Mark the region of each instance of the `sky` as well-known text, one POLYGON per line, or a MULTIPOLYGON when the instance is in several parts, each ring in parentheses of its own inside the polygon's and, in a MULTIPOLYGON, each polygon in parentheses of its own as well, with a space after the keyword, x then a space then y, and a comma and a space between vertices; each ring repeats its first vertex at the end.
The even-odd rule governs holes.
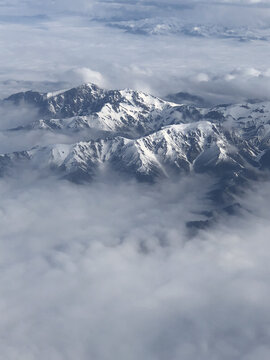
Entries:
POLYGON ((2 50, 0 60, 0 98, 18 91, 32 89, 43 91, 75 86, 84 82, 94 82, 102 87, 113 88, 133 88, 149 92, 161 97, 180 91, 202 95, 209 101, 215 103, 233 102, 251 98, 268 98, 270 82, 270 67, 265 59, 269 58, 269 48, 267 40, 270 36, 269 26, 270 16, 269 2, 253 1, 118 1, 77 1, 76 5, 70 1, 13 1, 0 1, 0 45, 2 50), (199 33, 188 35, 194 27, 202 29, 203 36, 199 33), (227 30, 233 32, 235 38, 224 36, 227 30))
MULTIPOLYGON (((241 200, 246 208, 234 217, 224 216, 208 230, 202 231, 190 239, 185 223, 194 219, 209 204, 206 195, 215 180, 208 177, 197 176, 184 178, 177 182, 167 181, 152 185, 122 180, 115 176, 80 186, 49 176, 44 178, 38 173, 24 170, 0 179, 0 350, 0 360, 90 360, 198 360, 268 360, 270 356, 269 261, 269 183, 253 184, 241 200)), ((21 90, 51 91, 70 88, 86 82, 93 82, 104 88, 131 88, 148 92, 161 97, 181 91, 199 95, 212 104, 243 101, 247 99, 269 100, 270 88, 270 2, 255 0, 225 1, 138 0, 134 1, 0 0, 0 99, 21 90)), ((37 110, 26 106, 16 107, 0 103, 0 153, 29 148, 37 143, 42 144, 66 142, 65 134, 34 132, 17 135, 4 131, 10 128, 29 123, 37 117, 37 110)))

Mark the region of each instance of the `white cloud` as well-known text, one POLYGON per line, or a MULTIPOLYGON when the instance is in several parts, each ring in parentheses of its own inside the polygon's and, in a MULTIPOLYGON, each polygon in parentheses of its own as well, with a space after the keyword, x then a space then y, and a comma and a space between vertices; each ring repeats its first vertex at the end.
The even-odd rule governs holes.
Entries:
POLYGON ((85 67, 80 67, 82 68, 73 68, 63 73, 60 73, 58 77, 59 81, 61 81, 73 84, 74 86, 79 85, 83 83, 94 83, 101 87, 106 87, 106 81, 100 72, 96 71, 90 69, 85 67))
POLYGON ((208 82, 209 80, 209 76, 207 74, 203 73, 199 73, 196 77, 196 80, 199 82, 208 82))

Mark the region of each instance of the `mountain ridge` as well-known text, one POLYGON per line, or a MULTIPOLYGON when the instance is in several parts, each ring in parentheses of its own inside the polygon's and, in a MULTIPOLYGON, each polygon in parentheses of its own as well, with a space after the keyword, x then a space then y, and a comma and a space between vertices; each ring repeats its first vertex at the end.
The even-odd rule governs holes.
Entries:
POLYGON ((221 105, 208 108, 201 108, 191 104, 177 104, 160 99, 148 94, 130 89, 120 90, 104 90, 92 84, 85 84, 79 87, 54 93, 45 94, 34 92, 28 92, 15 94, 4 100, 17 105, 21 102, 38 107, 39 115, 35 121, 12 130, 21 133, 35 131, 47 132, 56 134, 65 132, 69 140, 65 143, 47 144, 18 152, 0 154, 0 171, 4 174, 6 169, 23 162, 30 164, 36 169, 42 170, 46 169, 76 182, 89 181, 106 168, 123 175, 136 178, 141 181, 155 182, 160 178, 168 178, 187 175, 191 173, 209 174, 217 179, 218 185, 212 195, 214 201, 224 204, 230 204, 226 199, 231 198, 247 183, 261 176, 270 166, 270 102, 253 102, 241 104, 221 105), (78 141, 72 142, 75 132, 80 139, 80 133, 85 135, 78 141), (98 135, 95 139, 90 136, 95 130, 98 135))

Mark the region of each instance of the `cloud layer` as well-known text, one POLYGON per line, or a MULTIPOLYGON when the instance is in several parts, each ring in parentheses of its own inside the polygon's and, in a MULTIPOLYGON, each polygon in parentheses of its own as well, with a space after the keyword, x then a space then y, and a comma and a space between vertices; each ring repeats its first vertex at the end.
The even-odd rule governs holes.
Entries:
POLYGON ((267 359, 270 353, 269 342, 269 292, 268 241, 266 235, 269 231, 267 201, 268 187, 257 190, 245 199, 251 213, 238 218, 224 219, 216 228, 191 240, 186 239, 184 221, 203 205, 197 200, 204 192, 199 185, 203 183, 200 179, 161 186, 157 188, 131 183, 112 182, 96 184, 89 187, 78 187, 64 182, 38 181, 32 177, 20 182, 1 180, 0 259, 1 318, 0 333, 1 352, 4 359, 51 359, 56 360, 80 358, 111 359, 112 353, 118 360, 143 358, 165 360, 222 359, 267 359))

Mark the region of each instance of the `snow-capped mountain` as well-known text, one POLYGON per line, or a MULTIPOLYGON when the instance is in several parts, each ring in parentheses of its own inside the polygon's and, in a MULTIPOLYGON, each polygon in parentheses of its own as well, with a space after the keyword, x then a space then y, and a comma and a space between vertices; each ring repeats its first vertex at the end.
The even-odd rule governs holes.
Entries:
POLYGON ((41 128, 54 130, 59 129, 71 129, 94 128, 98 130, 113 132, 120 131, 131 136, 136 136, 159 129, 164 118, 168 116, 167 112, 171 107, 169 103, 147 94, 127 89, 119 91, 117 90, 104 90, 92 84, 85 84, 79 87, 62 92, 42 94, 31 91, 10 96, 7 100, 17 104, 23 102, 38 107, 40 118, 35 122, 29 125, 27 129, 41 129, 41 128))
POLYGON ((12 130, 23 134, 26 132, 65 133, 67 139, 64 143, 39 146, 12 153, 0 154, 0 170, 3 175, 9 168, 22 164, 44 171, 50 170, 58 175, 75 181, 90 180, 98 174, 113 172, 137 178, 141 180, 154 181, 159 178, 168 178, 191 173, 206 173, 216 177, 217 185, 213 192, 213 199, 223 202, 249 180, 258 178, 270 165, 270 103, 249 103, 234 105, 223 105, 209 108, 175 104, 138 91, 128 90, 104 90, 92 84, 85 84, 79 87, 60 92, 43 94, 31 91, 12 95, 6 101, 16 104, 24 102, 38 108, 39 114, 35 121, 12 130), (74 134, 81 140, 73 142, 74 134), (97 138, 90 135, 94 132, 98 132, 97 138))
POLYGON ((107 25, 121 29, 132 34, 151 35, 169 35, 173 34, 193 37, 208 38, 233 39, 239 41, 251 41, 253 40, 268 41, 270 37, 269 28, 265 27, 252 28, 241 26, 243 27, 230 27, 221 25, 209 24, 199 24, 201 23, 193 24, 185 23, 177 18, 172 17, 170 18, 148 18, 136 20, 124 20, 111 22, 107 25))

